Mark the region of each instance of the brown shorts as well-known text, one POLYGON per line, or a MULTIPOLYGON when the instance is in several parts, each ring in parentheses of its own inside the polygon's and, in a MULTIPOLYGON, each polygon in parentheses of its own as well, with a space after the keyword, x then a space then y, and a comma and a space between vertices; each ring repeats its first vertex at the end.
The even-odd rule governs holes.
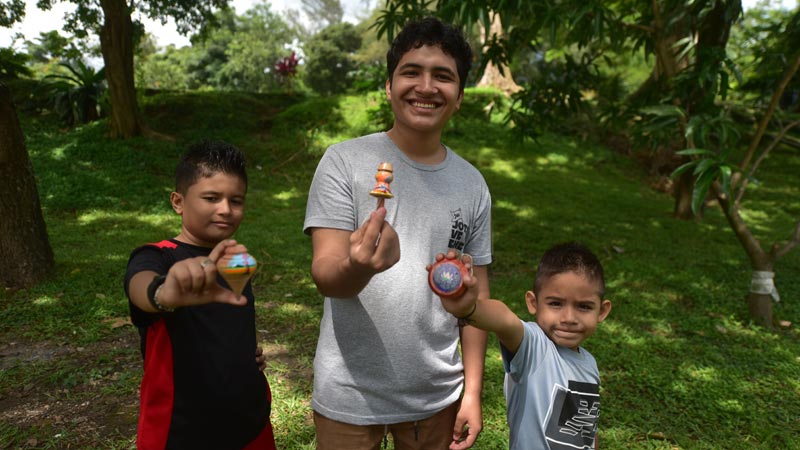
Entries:
POLYGON ((391 434, 395 450, 447 450, 452 441, 453 430, 458 410, 459 401, 432 416, 423 420, 383 425, 354 425, 331 420, 314 411, 314 420, 316 428, 317 450, 379 450, 386 437, 391 434))

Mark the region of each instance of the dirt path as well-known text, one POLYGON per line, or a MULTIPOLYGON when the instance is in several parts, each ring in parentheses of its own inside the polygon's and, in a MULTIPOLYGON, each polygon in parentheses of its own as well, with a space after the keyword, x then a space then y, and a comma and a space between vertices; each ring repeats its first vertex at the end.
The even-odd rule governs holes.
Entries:
POLYGON ((54 448, 98 448, 98 442, 104 448, 132 448, 135 437, 138 408, 138 380, 141 376, 141 359, 138 352, 138 336, 133 327, 128 325, 115 330, 110 337, 86 347, 75 346, 67 342, 25 342, 10 336, 3 337, 0 346, 0 428, 3 436, 12 436, 11 442, 5 441, 0 444, 1 449, 54 448))

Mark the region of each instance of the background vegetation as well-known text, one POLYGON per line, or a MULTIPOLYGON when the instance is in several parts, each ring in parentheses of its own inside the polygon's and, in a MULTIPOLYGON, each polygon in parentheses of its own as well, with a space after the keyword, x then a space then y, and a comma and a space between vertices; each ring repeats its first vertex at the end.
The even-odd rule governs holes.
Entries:
MULTIPOLYGON (((88 41, 50 30, 18 49, 0 49, 0 79, 11 87, 31 158, 55 262, 55 275, 37 286, 0 290, 0 448, 134 448, 141 366, 137 333, 130 324, 121 280, 129 252, 138 245, 178 234, 179 219, 167 206, 175 162, 188 144, 202 138, 227 139, 248 153, 250 181, 247 217, 236 237, 247 244, 262 265, 255 278, 259 339, 269 358, 267 373, 275 399, 272 417, 280 449, 313 449, 314 436, 309 403, 321 300, 309 276, 311 242, 301 233, 307 190, 319 157, 331 143, 388 128, 392 118, 383 96, 385 41, 376 35, 377 11, 357 25, 342 24, 336 1, 302 1, 306 14, 320 19, 309 29, 292 14, 277 14, 264 3, 240 15, 219 10, 193 34, 191 46, 162 48, 142 29, 136 28, 136 98, 148 135, 119 140, 109 137, 109 100, 101 68, 88 62, 99 53, 88 41), (302 64, 284 72, 275 65, 295 52, 302 64)), ((582 67, 581 50, 563 29, 548 44, 519 47, 509 62, 516 81, 544 93, 526 106, 519 103, 529 92, 510 98, 495 89, 468 88, 464 105, 445 131, 445 141, 482 171, 493 194, 494 258, 491 268, 492 293, 526 318, 522 294, 530 288, 538 256, 553 243, 577 238, 602 256, 614 310, 587 345, 600 362, 604 396, 599 440, 603 449, 800 449, 800 305, 800 253, 795 249, 774 264, 781 302, 774 304, 775 328, 756 327, 746 303, 752 266, 713 196, 699 198, 700 212, 692 221, 674 218, 674 150, 660 138, 675 139, 676 109, 651 109, 639 115, 621 102, 650 77, 653 59, 644 52, 612 51, 582 67), (554 108, 548 96, 564 89, 580 97, 580 108, 566 96, 554 108), (528 120, 537 107, 540 119, 528 120)), ((755 117, 765 108, 787 59, 797 48, 789 45, 791 12, 757 7, 731 28, 730 73, 728 96, 713 103, 724 115, 702 117, 697 136, 739 158, 747 152, 741 141, 720 137, 753 135, 755 117)), ((765 245, 789 238, 800 217, 800 155, 796 133, 787 132, 761 161, 757 176, 747 176, 747 201, 739 211, 749 227, 765 245)), ((485 427, 477 449, 507 449, 501 361, 494 336, 490 338, 484 396, 485 427)), ((796 75, 767 134, 773 137, 798 115, 796 75)), ((481 29, 469 26, 473 47, 481 49, 481 29)), ((481 77, 479 65, 470 79, 481 77)))
MULTIPOLYGON (((313 449, 309 404, 314 350, 322 303, 309 276, 310 242, 302 233, 305 197, 318 158, 327 144, 381 128, 369 120, 381 102, 369 95, 308 99, 278 95, 190 93, 145 96, 145 117, 175 138, 175 142, 138 139, 116 142, 105 137, 102 121, 69 130, 60 129, 53 116, 24 116, 24 126, 39 183, 48 230, 56 257, 57 276, 33 289, 3 291, 0 301, 1 371, 0 380, 0 441, 7 448, 131 448, 134 437, 141 364, 136 331, 127 322, 127 304, 120 284, 129 252, 134 246, 177 234, 179 220, 167 207, 174 163, 187 143, 205 137, 227 139, 247 152, 251 178, 246 219, 236 237, 248 245, 262 265, 255 277, 260 342, 269 354, 268 376, 276 398, 272 417, 281 449, 313 449)), ((552 243, 570 239, 584 240, 601 256, 615 310, 587 345, 600 362, 603 384, 602 446, 609 449, 800 449, 800 384, 800 337, 797 332, 800 258, 798 251, 786 256, 778 283, 784 300, 776 306, 777 314, 790 324, 772 332, 750 325, 742 296, 748 267, 720 214, 711 209, 701 224, 671 218, 669 196, 649 188, 639 166, 621 154, 571 137, 544 136, 538 144, 518 142, 502 125, 500 111, 487 119, 483 107, 503 98, 492 91, 469 90, 463 109, 446 133, 448 143, 482 170, 493 193, 495 260, 491 267, 492 291, 524 318, 523 293, 530 288, 538 255, 552 243)), ((499 449, 507 447, 501 364, 494 337, 486 361, 485 430, 476 449, 499 449)), ((756 191, 764 206, 748 214, 768 237, 780 235, 789 224, 789 211, 800 209, 800 184, 778 189, 772 178, 764 178, 756 191)), ((791 149, 780 150, 781 161, 769 162, 772 176, 797 178, 800 156, 791 149)))

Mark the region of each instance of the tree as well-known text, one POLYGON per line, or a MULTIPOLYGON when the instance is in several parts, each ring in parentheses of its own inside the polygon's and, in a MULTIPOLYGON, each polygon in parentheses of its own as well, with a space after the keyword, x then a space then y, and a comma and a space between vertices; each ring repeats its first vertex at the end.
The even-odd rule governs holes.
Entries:
POLYGON ((302 5, 302 9, 311 24, 314 24, 313 28, 319 29, 328 26, 336 25, 342 22, 344 12, 340 0, 301 0, 302 5))
POLYGON ((18 78, 21 76, 31 77, 34 73, 27 67, 26 63, 30 60, 30 56, 28 54, 16 52, 13 48, 0 48, 0 79, 18 78))
MULTIPOLYGON (((497 66, 492 61, 488 61, 485 69, 481 78, 476 85, 479 87, 493 87, 503 92, 508 96, 517 92, 522 89, 514 80, 509 67, 497 66)), ((486 47, 487 41, 487 35, 492 37, 488 39, 502 39, 503 35, 502 23, 498 14, 493 14, 490 30, 482 30, 482 42, 486 47)))
MULTIPOLYGON (((625 132, 632 127, 647 131, 652 124, 638 120, 642 115, 639 109, 660 103, 691 105, 692 113, 712 103, 727 90, 726 45, 730 28, 741 14, 741 0, 657 0, 650 2, 627 0, 608 2, 600 0, 570 0, 555 2, 540 0, 490 0, 467 2, 456 0, 435 1, 435 13, 445 20, 470 26, 479 23, 485 31, 485 46, 482 61, 484 67, 493 64, 499 67, 506 67, 513 56, 529 49, 536 51, 546 42, 562 51, 553 53, 562 60, 542 60, 542 67, 558 69, 544 72, 541 78, 529 81, 523 90, 515 94, 514 125, 526 134, 536 136, 550 126, 562 126, 564 120, 583 113, 591 116, 591 106, 582 92, 596 91, 603 86, 596 65, 612 53, 635 54, 642 51, 653 58, 654 63, 650 78, 644 82, 615 114, 623 113, 628 116, 607 123, 625 123, 620 129, 625 132), (492 32, 492 21, 500 17, 502 33, 492 32), (570 72, 570 78, 560 77, 565 70, 570 72)), ((379 32, 391 37, 395 29, 410 18, 430 14, 431 0, 388 0, 377 25, 379 32)), ((659 140, 649 139, 670 154, 684 146, 679 124, 674 124, 671 134, 663 131, 659 140)), ((677 184, 675 215, 682 218, 692 217, 691 209, 684 199, 691 196, 691 181, 677 184)))
POLYGON ((5 119, 0 121, 0 178, 6 181, 0 184, 0 252, 3 256, 0 260, 0 282, 3 286, 20 288, 32 286, 54 273, 54 259, 40 205, 34 173, 25 145, 24 138, 9 89, 0 81, 0 116, 5 119))
POLYGON ((361 38, 354 26, 348 23, 343 23, 326 27, 306 43, 304 50, 306 54, 306 64, 304 78, 308 86, 318 93, 325 95, 345 92, 352 84, 352 73, 356 66, 352 54, 361 47, 361 38))
POLYGON ((22 20, 25 14, 25 0, 10 0, 5 2, 0 2, 0 26, 4 27, 8 27, 22 20))
MULTIPOLYGON (((505 37, 491 40, 485 51, 486 59, 502 64, 522 49, 534 47, 545 40, 554 43, 565 63, 546 73, 549 78, 558 80, 566 68, 572 71, 564 82, 539 85, 530 82, 516 95, 511 117, 515 126, 533 134, 539 129, 529 126, 544 116, 565 112, 574 115, 587 105, 580 91, 597 89, 599 78, 592 74, 592 67, 612 52, 631 55, 642 52, 654 61, 649 77, 609 114, 623 131, 628 128, 672 159, 673 175, 679 177, 675 197, 675 217, 697 217, 709 192, 717 199, 734 233, 746 251, 756 278, 772 272, 775 261, 800 243, 800 222, 785 240, 764 249, 740 212, 745 189, 755 170, 780 141, 774 140, 765 146, 760 143, 770 123, 781 140, 792 128, 800 127, 800 119, 775 115, 787 86, 797 82, 795 75, 800 61, 800 20, 796 16, 772 35, 772 39, 782 43, 770 53, 775 56, 765 67, 782 67, 781 76, 769 78, 763 90, 771 100, 760 112, 760 120, 741 161, 733 163, 739 130, 733 120, 727 102, 732 78, 740 75, 727 51, 732 28, 742 15, 741 0, 655 0, 651 2, 632 1, 568 0, 557 2, 534 0, 489 0, 469 2, 438 0, 435 12, 446 20, 466 24, 480 23, 488 30, 494 13, 501 16, 505 37)), ((388 35, 408 18, 426 14, 432 0, 388 0, 377 27, 388 35)), ((759 280, 753 286, 762 286, 748 295, 750 315, 763 326, 772 325, 772 308, 767 281, 759 280)))
POLYGON ((286 54, 286 48, 298 33, 277 14, 271 11, 267 2, 254 6, 239 17, 230 11, 221 11, 215 15, 215 26, 203 27, 193 39, 192 59, 189 63, 190 85, 194 88, 209 86, 218 89, 264 92, 279 88, 280 76, 274 70, 274 63, 286 54))
POLYGON ((80 53, 71 43, 69 39, 63 36, 56 30, 46 32, 40 32, 37 42, 25 41, 25 45, 27 52, 31 57, 34 62, 47 63, 54 59, 75 59, 81 57, 80 53))
MULTIPOLYGON (((139 113, 134 82, 134 70, 133 61, 135 45, 134 39, 141 30, 141 24, 132 21, 132 13, 136 11, 150 18, 164 21, 168 18, 174 18, 180 32, 184 33, 211 18, 214 9, 227 8, 227 0, 145 0, 141 1, 113 0, 99 0, 99 2, 87 2, 79 0, 71 0, 76 6, 75 11, 66 17, 65 30, 73 33, 79 38, 86 37, 90 31, 100 37, 102 55, 105 63, 111 106, 110 124, 112 137, 127 138, 140 134, 144 127, 139 113)), ((0 3, 0 26, 9 26, 24 17, 24 3, 19 0, 7 0, 0 3)), ((37 7, 48 10, 59 0, 38 0, 37 7)))
POLYGON ((222 67, 220 85, 224 85, 229 88, 262 92, 278 89, 280 82, 280 76, 274 70, 275 61, 286 54, 286 46, 292 43, 295 33, 280 16, 270 10, 269 3, 257 4, 237 19, 237 25, 230 44, 225 53, 227 60, 222 67))
MULTIPOLYGON (((773 324, 773 300, 777 295, 773 280, 775 263, 800 243, 800 219, 796 222, 784 241, 775 242, 766 247, 761 243, 753 229, 743 216, 743 201, 746 190, 760 165, 793 129, 800 128, 800 114, 779 111, 781 100, 793 79, 796 84, 800 68, 800 9, 791 19, 780 27, 772 49, 785 52, 779 63, 772 58, 775 52, 762 53, 758 73, 774 72, 776 66, 783 69, 781 73, 760 82, 769 85, 772 93, 767 104, 758 109, 761 117, 758 121, 744 153, 738 158, 730 150, 729 142, 718 137, 731 135, 730 125, 732 121, 729 113, 722 115, 720 120, 710 120, 706 117, 697 117, 689 126, 686 133, 692 148, 681 152, 694 159, 676 170, 676 175, 691 171, 696 178, 694 185, 692 207, 697 211, 709 191, 717 201, 731 228, 747 255, 753 273, 751 287, 747 299, 750 316, 760 325, 770 328, 773 324), (777 130, 768 143, 763 144, 770 124, 777 130)), ((677 114, 686 114, 682 109, 677 114)))
POLYGON ((177 48, 173 45, 169 45, 160 52, 146 50, 137 54, 135 67, 136 71, 137 88, 144 89, 185 90, 190 89, 189 59, 197 52, 195 48, 188 46, 177 48))

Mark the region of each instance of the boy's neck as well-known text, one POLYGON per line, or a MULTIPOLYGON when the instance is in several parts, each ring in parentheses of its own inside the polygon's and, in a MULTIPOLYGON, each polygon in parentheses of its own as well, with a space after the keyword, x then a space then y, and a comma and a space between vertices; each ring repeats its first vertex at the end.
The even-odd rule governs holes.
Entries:
POLYGON ((412 160, 419 163, 431 165, 438 164, 444 161, 446 154, 446 150, 441 141, 441 131, 428 133, 422 133, 415 131, 413 133, 403 129, 396 122, 393 127, 387 132, 388 136, 401 151, 412 160))

